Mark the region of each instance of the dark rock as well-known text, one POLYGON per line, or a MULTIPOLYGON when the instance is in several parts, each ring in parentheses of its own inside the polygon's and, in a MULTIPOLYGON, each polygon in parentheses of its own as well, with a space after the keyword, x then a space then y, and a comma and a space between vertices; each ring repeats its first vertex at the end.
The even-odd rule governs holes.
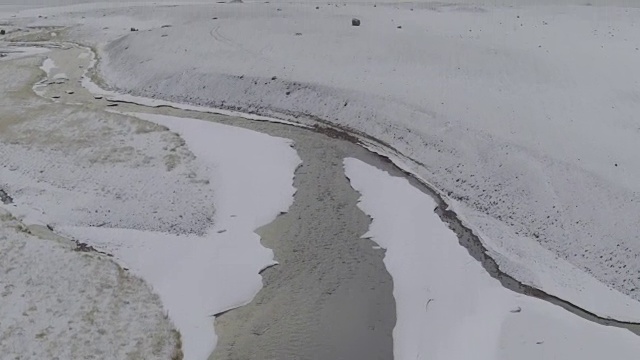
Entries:
POLYGON ((0 30, 0 35, 5 35, 6 33, 7 32, 3 29, 0 30))
POLYGON ((402 26, 397 26, 397 29, 402 29, 402 26))
POLYGON ((355 18, 353 18, 352 21, 352 26, 359 26, 361 25, 361 21, 359 19, 355 18))
POLYGON ((168 28, 172 27, 172 25, 162 25, 161 28, 168 28))
POLYGON ((136 28, 132 27, 130 30, 131 32, 135 32, 140 31, 136 28))
POLYGON ((300 32, 294 34, 297 36, 301 36, 302 34, 303 33, 298 33, 300 32))
POLYGON ((13 202, 13 198, 8 195, 4 190, 0 189, 0 202, 1 202, 6 205, 10 204, 13 202))
POLYGON ((319 6, 316 6, 315 9, 318 10, 319 8, 319 6))

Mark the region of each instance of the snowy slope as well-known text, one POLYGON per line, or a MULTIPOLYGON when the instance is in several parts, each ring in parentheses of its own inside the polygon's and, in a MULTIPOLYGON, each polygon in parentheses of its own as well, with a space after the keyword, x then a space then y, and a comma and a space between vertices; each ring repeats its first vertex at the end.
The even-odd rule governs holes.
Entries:
MULTIPOLYGON (((547 359, 569 359, 596 360, 611 357, 617 359, 636 359, 640 346, 640 338, 627 330, 599 325, 573 315, 547 302, 512 292, 488 275, 481 265, 459 246, 455 233, 446 226, 434 212, 435 201, 409 184, 406 179, 394 177, 356 159, 349 158, 344 160, 346 173, 354 188, 362 194, 358 207, 374 219, 366 235, 386 249, 385 263, 394 281, 394 295, 397 305, 397 322, 394 332, 394 355, 396 359, 470 360, 547 359)), ((601 295, 593 292, 594 297, 601 295)))
MULTIPOLYGON (((389 144, 418 163, 410 168, 455 201, 456 209, 482 237, 503 270, 523 281, 592 310, 594 302, 582 294, 591 277, 579 275, 582 271, 638 300, 640 243, 636 229, 640 203, 640 167, 636 155, 640 125, 637 120, 640 43, 638 9, 621 7, 630 2, 592 2, 603 6, 576 6, 582 2, 570 1, 535 7, 539 2, 502 2, 495 7, 490 2, 461 6, 424 2, 381 4, 345 2, 329 5, 308 2, 290 3, 214 4, 199 6, 118 8, 112 3, 109 10, 91 10, 91 6, 52 10, 48 19, 27 19, 44 11, 39 9, 18 14, 18 20, 33 24, 82 24, 68 33, 72 38, 101 48, 101 69, 109 84, 126 92, 199 105, 231 108, 291 119, 305 113, 373 136, 389 144), (351 17, 360 17, 363 26, 351 28, 351 17), (131 34, 130 26, 142 29, 131 34)), ((600 315, 620 317, 618 313, 597 310, 600 315)))
POLYGON ((213 350, 216 340, 213 324, 213 315, 249 303, 262 286, 262 279, 259 273, 263 268, 274 264, 272 251, 261 246, 259 237, 254 230, 272 221, 279 213, 287 211, 292 201, 295 190, 292 185, 294 171, 301 162, 290 141, 239 128, 193 119, 186 119, 140 113, 131 115, 169 128, 184 138, 188 147, 207 168, 214 183, 216 214, 213 220, 214 225, 205 236, 182 236, 133 230, 101 228, 61 227, 61 231, 114 255, 117 261, 147 281, 159 295, 182 336, 185 359, 190 360, 206 359, 213 350))
POLYGON ((124 271, 105 256, 96 253, 74 251, 76 245, 66 239, 60 238, 45 230, 30 230, 0 206, 0 310, 2 314, 0 324, 0 357, 4 359, 138 359, 142 358, 171 359, 179 355, 179 336, 166 316, 160 300, 144 282, 124 271))
MULTIPOLYGON (((176 20, 172 28, 131 34, 106 46, 101 69, 112 86, 138 94, 197 104, 237 108, 265 114, 307 114, 372 135, 424 165, 412 169, 459 203, 458 208, 487 239, 488 248, 519 254, 531 251, 537 242, 545 250, 622 292, 635 296, 640 266, 634 260, 640 252, 636 227, 640 204, 638 181, 640 170, 636 156, 639 133, 637 91, 640 36, 636 29, 637 9, 570 7, 457 9, 452 7, 422 8, 352 5, 318 9, 305 5, 247 4, 230 6, 175 9, 171 14, 176 20), (351 27, 350 18, 356 16, 364 22, 360 28, 351 27), (190 18, 189 26, 179 22, 190 18)), ((554 285, 536 275, 535 256, 496 256, 504 269, 527 283, 549 289, 562 298, 568 284, 554 285)))

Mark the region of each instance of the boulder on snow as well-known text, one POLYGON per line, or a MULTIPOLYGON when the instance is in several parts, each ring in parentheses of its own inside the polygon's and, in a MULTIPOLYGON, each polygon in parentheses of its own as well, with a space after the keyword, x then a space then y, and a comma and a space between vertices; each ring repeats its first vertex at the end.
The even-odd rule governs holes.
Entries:
POLYGON ((359 19, 355 18, 353 18, 352 21, 352 26, 360 26, 361 22, 359 19))
POLYGON ((7 32, 3 29, 0 30, 0 35, 5 35, 6 33, 7 32))

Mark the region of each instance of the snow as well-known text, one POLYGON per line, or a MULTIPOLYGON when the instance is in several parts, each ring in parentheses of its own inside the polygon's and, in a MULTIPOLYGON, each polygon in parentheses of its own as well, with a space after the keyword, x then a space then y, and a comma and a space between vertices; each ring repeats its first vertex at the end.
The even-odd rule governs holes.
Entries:
MULTIPOLYGON (((640 322, 640 302, 607 286, 589 274, 542 247, 531 239, 522 236, 517 239, 517 247, 507 243, 493 242, 494 234, 486 234, 474 229, 474 232, 488 250, 487 254, 502 265, 501 271, 512 275, 517 273, 524 284, 535 288, 542 289, 551 294, 562 294, 562 299, 605 318, 620 319, 625 319, 630 322, 640 322), (535 254, 535 261, 530 261, 531 254, 535 254)), ((361 139, 363 146, 369 150, 387 158, 395 165, 402 170, 412 174, 423 183, 435 189, 435 187, 426 180, 413 172, 414 168, 408 165, 411 161, 400 155, 381 148, 366 139, 361 139)), ((469 210, 462 204, 454 200, 449 200, 449 209, 455 211, 464 226, 473 230, 473 225, 482 222, 476 219, 469 220, 467 213, 477 216, 487 216, 469 210)), ((439 194, 446 198, 445 194, 439 194)))
MULTIPOLYGON (((97 348, 108 358, 147 357, 172 358, 176 345, 176 334, 163 314, 162 304, 181 332, 186 359, 206 359, 215 343, 212 315, 249 302, 261 286, 260 269, 274 264, 272 252, 262 247, 255 229, 268 223, 288 208, 295 190, 292 185, 293 173, 300 161, 290 141, 253 132, 194 120, 159 117, 148 118, 158 124, 141 120, 145 114, 120 114, 95 110, 82 104, 78 107, 46 102, 23 90, 36 72, 29 66, 38 66, 34 59, 1 66, 0 104, 8 115, 2 121, 0 156, 0 187, 14 197, 14 203, 4 206, 26 225, 46 225, 71 238, 113 251, 121 265, 149 283, 160 297, 150 299, 127 291, 119 296, 89 292, 80 300, 72 293, 60 303, 70 310, 75 308, 66 301, 77 301, 79 306, 100 297, 99 311, 113 301, 129 301, 132 309, 125 319, 137 322, 135 326, 126 322, 112 324, 100 315, 86 318, 106 327, 95 326, 79 337, 101 337, 93 332, 129 326, 128 330, 113 333, 120 339, 104 338, 105 343, 117 346, 105 352, 102 342, 76 350, 51 347, 47 351, 73 358, 86 358, 97 348), (170 330, 172 342, 161 348, 160 337, 138 340, 157 333, 170 330), (137 318, 153 312, 164 321, 164 326, 137 318), (157 348, 149 349, 148 343, 153 341, 157 348), (188 144, 174 132, 184 135, 188 144), (117 345, 124 339, 128 346, 117 345), (195 156, 192 147, 199 151, 195 156)), ((9 253, 26 261, 14 275, 50 274, 47 284, 61 290, 67 289, 54 274, 60 273, 63 280, 80 276, 102 285, 109 283, 92 271, 102 271, 100 267, 82 268, 58 252, 28 247, 27 252, 9 253), (33 256, 32 252, 50 255, 76 273, 74 277, 33 256), (43 265, 31 271, 27 267, 29 261, 43 265)), ((15 347, 14 340, 29 345, 22 335, 35 337, 37 328, 6 323, 10 331, 18 332, 8 337, 19 355, 26 351, 23 345, 15 347)), ((38 323, 52 318, 41 312, 53 309, 72 321, 76 318, 58 309, 62 305, 52 304, 24 320, 38 323)), ((62 297, 40 287, 24 287, 37 302, 48 296, 62 297)), ((74 327, 63 336, 56 337, 60 344, 74 344, 82 328, 74 327)), ((54 77, 58 53, 52 54, 41 70, 54 77)), ((127 273, 110 261, 111 273, 127 273)), ((34 347, 35 358, 52 358, 50 353, 42 354, 34 347)), ((10 284, 25 282, 22 277, 7 277, 10 284)), ((151 291, 140 279, 137 284, 151 297, 151 291)), ((52 325, 55 331, 69 327, 65 322, 52 325)), ((90 286, 80 280, 77 285, 90 286)), ((117 314, 112 321, 121 321, 117 314)))
POLYGON ((160 301, 142 281, 125 272, 104 256, 94 253, 76 252, 71 242, 44 231, 37 231, 33 227, 29 229, 0 206, 0 307, 2 314, 0 325, 0 351, 3 359, 86 359, 93 358, 116 359, 130 359, 145 353, 145 358, 171 359, 177 354, 179 339, 171 323, 164 315, 160 301))
POLYGON ((40 68, 44 71, 47 77, 50 77, 54 69, 57 69, 57 66, 56 66, 54 61, 50 58, 46 58, 40 68))
POLYGON ((52 79, 57 80, 68 80, 68 75, 64 73, 58 73, 52 77, 52 79))
POLYGON ((292 185, 294 171, 301 162, 290 141, 247 130, 199 120, 137 113, 129 115, 167 127, 181 136, 199 160, 206 165, 214 182, 216 211, 214 225, 205 236, 184 236, 124 229, 62 227, 61 231, 114 255, 119 263, 147 281, 160 296, 166 309, 182 335, 185 360, 206 359, 214 348, 216 339, 212 315, 249 303, 262 286, 261 269, 275 264, 272 251, 262 247, 259 236, 253 230, 271 222, 279 213, 287 211, 292 201, 295 190, 292 185))
MULTIPOLYGON (((584 295, 594 279, 639 301, 640 243, 636 229, 640 203, 638 148, 637 94, 640 35, 637 29, 640 10, 636 8, 567 5, 495 7, 484 4, 459 6, 421 2, 401 4, 346 3, 329 6, 300 2, 284 3, 217 4, 110 10, 115 17, 125 12, 132 19, 162 19, 173 27, 134 33, 118 32, 92 41, 99 27, 87 23, 72 30, 71 37, 90 45, 95 40, 101 60, 99 70, 109 86, 119 92, 212 108, 224 108, 309 124, 312 117, 377 138, 408 158, 411 170, 439 189, 482 238, 502 269, 520 280, 602 315, 630 321, 639 319, 636 311, 617 311, 625 305, 611 307, 584 295), (362 19, 362 27, 351 27, 351 17, 362 19)), ((612 302, 638 305, 612 291, 612 302)))
POLYGON ((637 230, 637 215, 640 211, 640 165, 638 161, 638 98, 640 34, 637 30, 640 11, 634 1, 590 1, 594 6, 583 6, 582 0, 542 1, 520 0, 472 1, 379 4, 374 8, 370 2, 348 1, 329 6, 317 1, 194 5, 174 7, 115 4, 86 4, 50 9, 25 10, 16 15, 23 24, 80 24, 67 32, 72 39, 96 47, 101 58, 100 72, 110 87, 133 96, 152 97, 202 108, 224 108, 309 124, 308 115, 375 137, 395 148, 378 149, 385 154, 397 154, 408 170, 438 189, 467 225, 474 229, 502 269, 522 281, 600 315, 630 321, 638 320, 640 239, 637 230), (352 16, 363 20, 360 28, 350 27, 352 16), (132 22, 145 31, 130 33, 132 22), (34 18, 42 14, 51 16, 46 20, 34 18), (160 29, 161 24, 171 24, 172 28, 160 29))
POLYGON ((0 61, 6 61, 13 60, 21 58, 28 57, 35 55, 44 54, 50 50, 45 48, 29 47, 13 47, 15 46, 7 47, 3 47, 0 43, 0 53, 7 55, 1 58, 0 56, 0 61))
POLYGON ((51 72, 53 72, 53 70, 59 68, 55 65, 57 64, 50 58, 46 58, 42 64, 43 65, 39 68, 47 74, 47 77, 51 76, 51 72))
POLYGON ((202 112, 243 118, 260 121, 266 121, 285 124, 302 127, 308 127, 301 124, 272 117, 268 117, 236 111, 210 107, 198 106, 162 100, 119 93, 115 91, 107 90, 102 88, 98 85, 88 76, 89 72, 94 68, 96 63, 95 54, 91 49, 85 48, 87 52, 79 55, 83 58, 91 58, 90 64, 82 79, 82 86, 91 93, 96 96, 105 97, 110 101, 131 103, 151 107, 171 107, 182 110, 202 112))
POLYGON ((7 166, 0 169, 3 189, 14 195, 15 205, 22 213, 39 214, 31 216, 55 227, 59 225, 87 227, 97 226, 166 232, 177 234, 202 234, 206 232, 214 215, 213 191, 207 182, 216 180, 208 178, 204 169, 193 160, 193 156, 178 137, 159 127, 133 118, 124 118, 120 115, 93 111, 84 107, 68 107, 56 104, 49 105, 50 112, 33 111, 30 105, 7 98, 6 110, 21 109, 27 116, 0 135, 0 161, 7 166))
POLYGON ((410 185, 406 179, 394 177, 357 159, 349 158, 344 160, 346 174, 355 190, 361 193, 359 207, 373 219, 369 231, 363 236, 370 238, 386 250, 384 262, 394 281, 394 295, 397 305, 397 323, 393 333, 395 359, 488 360, 527 359, 601 359, 611 357, 617 359, 636 359, 640 346, 640 339, 628 330, 595 324, 544 301, 512 292, 488 275, 481 265, 460 246, 456 236, 433 211, 436 205, 433 199, 410 185))

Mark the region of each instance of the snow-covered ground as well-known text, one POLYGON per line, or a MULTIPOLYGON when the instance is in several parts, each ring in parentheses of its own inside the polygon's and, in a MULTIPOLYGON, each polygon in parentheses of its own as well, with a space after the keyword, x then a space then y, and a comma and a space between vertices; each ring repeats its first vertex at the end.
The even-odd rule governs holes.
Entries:
POLYGON ((512 292, 490 277, 478 262, 471 258, 465 249, 459 246, 456 235, 433 211, 436 204, 434 200, 411 185, 406 179, 394 177, 383 171, 356 159, 349 158, 344 161, 346 174, 354 188, 362 195, 358 206, 373 219, 369 232, 365 235, 386 249, 385 263, 394 281, 394 295, 397 305, 397 322, 394 332, 394 355, 396 359, 472 360, 545 359, 636 359, 640 350, 640 338, 625 329, 604 326, 587 321, 545 301, 512 292))
POLYGON ((143 281, 126 272, 105 256, 91 252, 77 252, 75 243, 42 229, 28 229, 26 225, 15 218, 0 204, 0 354, 3 359, 136 359, 144 358, 173 359, 180 355, 180 336, 166 316, 161 301, 143 281))
POLYGON ((21 47, 15 47, 7 48, 9 47, 0 46, 0 54, 3 54, 5 56, 0 57, 0 61, 7 61, 16 59, 24 57, 27 57, 38 54, 42 54, 48 52, 48 49, 43 48, 25 47, 19 48, 21 47))
MULTIPOLYGON (((100 57, 99 73, 114 91, 207 107, 246 111, 264 116, 308 123, 309 116, 380 139, 398 152, 399 164, 431 184, 444 195, 462 219, 479 235, 502 269, 519 280, 603 316, 640 321, 640 235, 636 232, 640 212, 640 9, 629 1, 464 1, 463 4, 422 2, 378 4, 351 0, 337 4, 300 1, 168 6, 129 3, 76 4, 72 7, 26 9, 12 18, 15 7, 0 7, 0 14, 20 26, 77 26, 60 33, 73 40, 95 47, 100 57), (351 27, 353 16, 362 20, 361 27, 351 27)), ((179 234, 211 235, 207 226, 214 217, 207 172, 179 140, 164 129, 119 114, 103 114, 97 120, 89 109, 48 105, 44 111, 43 100, 1 98, 6 119, 13 121, 28 107, 34 118, 0 133, 1 185, 19 195, 16 213, 37 214, 46 223, 84 229, 90 226, 179 234), (26 166, 14 159, 30 159, 26 166), (122 165, 113 173, 113 162, 122 165)), ((510 317, 524 314, 526 304, 538 315, 527 319, 533 325, 551 316, 561 322, 540 324, 541 333, 615 338, 625 348, 628 334, 589 327, 581 320, 539 304, 534 299, 518 299, 522 312, 499 317, 504 307, 482 303, 502 330, 504 338, 484 331, 488 345, 492 339, 512 343, 521 331, 527 340, 534 326, 524 328, 510 317)), ((534 350, 512 347, 513 350, 536 354, 540 348, 561 354, 567 349, 554 343, 535 344, 534 350)), ((11 88, 17 73, 2 73, 4 91, 25 91, 11 88)), ((509 307, 515 304, 508 294, 489 298, 509 307)), ((114 232, 100 232, 96 240, 116 242, 114 232)), ((16 0, 1 0, 0 4, 16 4, 16 0)), ((378 147, 384 153, 395 153, 389 148, 378 147)))
POLYGON ((640 126, 634 115, 640 111, 637 90, 640 73, 636 63, 640 56, 640 33, 637 29, 640 10, 616 3, 609 7, 565 5, 496 7, 484 5, 458 6, 420 2, 397 4, 348 3, 332 4, 272 2, 94 10, 59 16, 37 21, 44 24, 80 23, 67 35, 99 48, 102 59, 100 70, 107 83, 121 91, 178 102, 240 110, 301 121, 306 114, 365 133, 386 142, 415 162, 408 167, 448 196, 462 217, 479 233, 501 268, 520 280, 600 314, 627 320, 638 320, 633 313, 610 312, 585 295, 596 280, 638 300, 640 243, 636 229, 640 203, 638 150, 640 126), (352 16, 362 19, 361 27, 351 27, 352 16), (130 26, 140 28, 140 32, 130 32, 130 26))
POLYGON ((117 261, 147 281, 159 295, 183 337, 183 349, 186 359, 206 359, 214 349, 216 338, 213 326, 213 315, 248 303, 261 288, 262 279, 259 273, 263 268, 274 264, 272 251, 261 246, 259 237, 253 230, 269 223, 281 212, 286 212, 292 201, 295 190, 292 185, 294 171, 301 161, 291 146, 290 141, 239 128, 198 120, 137 113, 129 115, 167 127, 180 135, 199 160, 205 164, 214 183, 216 211, 212 227, 205 236, 183 236, 123 229, 62 227, 60 231, 114 255, 117 261))
MULTIPOLYGON (((126 269, 145 280, 151 289, 131 275, 121 275, 137 281, 139 294, 129 291, 117 296, 105 292, 90 321, 100 324, 83 335, 89 336, 117 330, 119 325, 131 327, 116 340, 107 337, 96 346, 79 346, 76 341, 82 328, 72 327, 67 331, 64 323, 55 323, 43 334, 64 332, 55 339, 70 345, 71 356, 104 350, 105 345, 127 344, 105 354, 107 358, 126 358, 132 356, 171 358, 179 345, 177 333, 170 327, 173 320, 182 337, 182 348, 186 359, 207 359, 215 343, 212 315, 248 303, 262 286, 260 270, 274 264, 272 252, 261 246, 259 236, 253 232, 287 210, 293 198, 293 174, 300 161, 290 141, 247 130, 191 119, 101 111, 90 101, 99 102, 86 94, 79 94, 83 68, 73 61, 86 61, 84 49, 54 51, 45 57, 15 60, 0 68, 3 116, 0 120, 0 188, 13 198, 5 207, 26 225, 47 225, 58 233, 110 254, 122 267, 106 260, 112 271, 126 269), (133 304, 128 314, 117 313, 133 321, 154 311, 165 324, 161 327, 150 320, 132 326, 116 317, 113 324, 103 318, 111 314, 102 308, 113 301, 127 301, 133 304), (38 93, 49 97, 61 93, 66 96, 53 102, 32 93, 32 84, 39 83, 38 93), (151 304, 146 312, 132 313, 146 302, 151 304), (148 333, 157 337, 143 341, 137 340, 148 333), (151 290, 160 296, 150 301, 151 290), (168 332, 164 339, 155 333, 168 332)), ((68 249, 68 256, 52 250, 49 261, 40 260, 34 274, 24 269, 5 279, 9 296, 11 288, 41 273, 51 274, 46 283, 51 288, 64 290, 66 282, 79 277, 86 279, 77 286, 109 286, 94 263, 76 264, 72 256, 83 256, 68 249), (57 269, 63 265, 78 273, 74 277, 57 269)), ((7 249, 7 266, 20 266, 49 251, 46 243, 24 240, 25 245, 15 244, 16 239, 3 236, 1 245, 7 249)), ((16 341, 29 345, 21 336, 39 329, 16 322, 2 322, 2 346, 9 346, 7 352, 25 356, 25 348, 15 345, 16 341)), ((40 283, 27 283, 23 289, 44 312, 52 309, 43 299, 55 295, 40 283)), ((42 357, 39 349, 34 349, 33 359, 68 354, 56 347, 49 347, 42 357)), ((88 292, 80 299, 71 292, 68 301, 76 301, 84 309, 86 301, 96 301, 96 294, 88 292)), ((50 318, 35 312, 38 318, 24 317, 25 321, 40 324, 50 318)), ((55 316, 67 321, 77 321, 74 314, 60 312, 55 316)), ((14 231, 1 224, 0 231, 14 231)))
POLYGON ((479 234, 503 270, 523 281, 599 314, 626 320, 638 320, 635 314, 609 310, 585 295, 596 280, 638 300, 640 243, 636 229, 640 203, 638 150, 640 126, 634 115, 640 111, 637 90, 640 73, 636 63, 640 56, 639 10, 619 2, 588 6, 571 3, 537 6, 521 2, 509 7, 482 4, 459 6, 421 2, 395 4, 347 3, 261 3, 125 7, 121 4, 88 5, 50 10, 29 10, 17 15, 26 24, 53 25, 80 24, 66 34, 100 50, 102 74, 109 85, 133 94, 198 105, 236 109, 290 120, 306 114, 377 137, 418 163, 408 167, 448 196, 461 216, 479 234), (361 27, 351 27, 352 16, 362 19, 361 27))

